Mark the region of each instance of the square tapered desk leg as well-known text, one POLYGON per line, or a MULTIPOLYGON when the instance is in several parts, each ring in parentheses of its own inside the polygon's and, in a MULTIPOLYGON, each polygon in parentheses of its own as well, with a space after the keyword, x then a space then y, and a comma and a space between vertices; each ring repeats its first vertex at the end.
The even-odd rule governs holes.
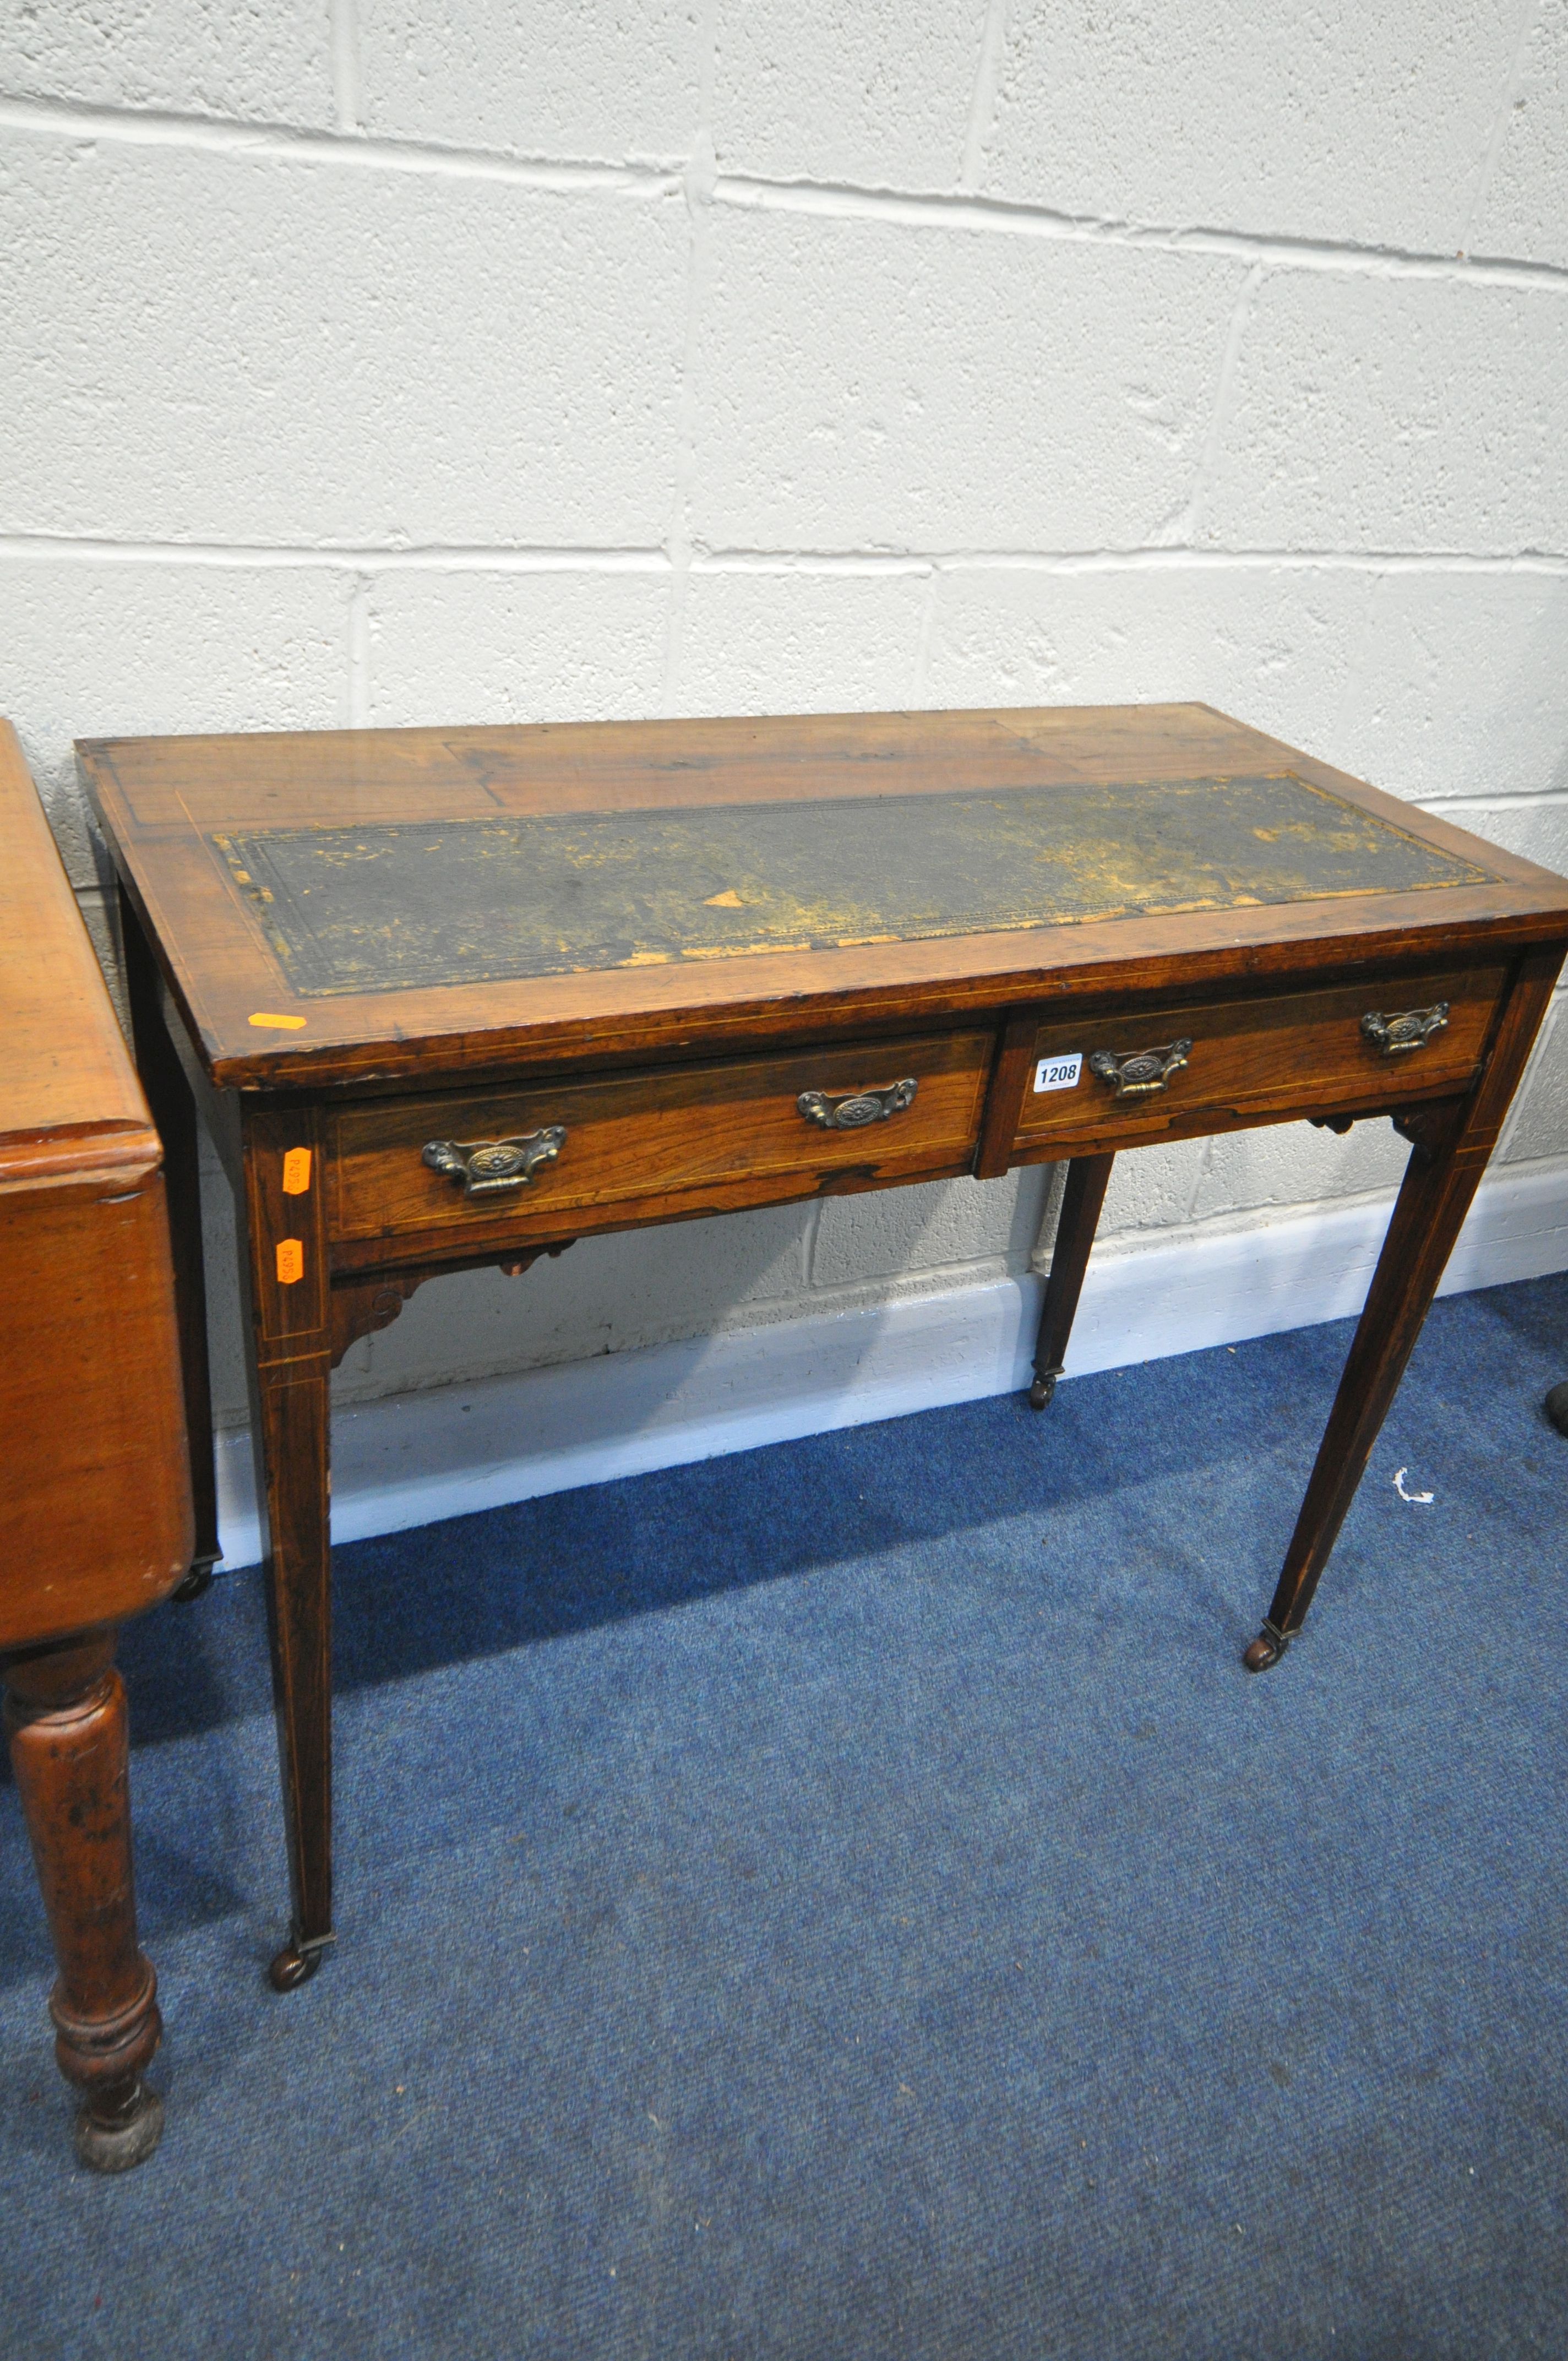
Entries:
POLYGON ((1250 1672, 1269 1669, 1299 1632, 1486 1165, 1551 995, 1559 961, 1555 953, 1524 955, 1501 1009, 1478 1082, 1467 1098, 1417 1106, 1394 1121, 1412 1144, 1410 1159, 1267 1617, 1243 1660, 1250 1672))
POLYGON ((1051 1400, 1060 1375, 1114 1158, 1113 1153, 1074 1159, 1069 1166, 1047 1280, 1028 1398, 1032 1408, 1044 1411, 1051 1400))
POLYGON ((288 1991, 313 1973, 332 1937, 331 1785, 331 1627, 329 1462, 330 1293, 317 1117, 311 1109, 247 1104, 242 1111, 250 1376, 258 1498, 264 1523, 269 1621, 293 1907, 291 1937, 270 1964, 273 1988, 288 1991))

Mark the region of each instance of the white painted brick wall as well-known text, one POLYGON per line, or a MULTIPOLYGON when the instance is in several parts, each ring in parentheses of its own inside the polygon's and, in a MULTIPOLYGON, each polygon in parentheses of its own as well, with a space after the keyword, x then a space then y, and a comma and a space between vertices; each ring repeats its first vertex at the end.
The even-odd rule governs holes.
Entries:
POLYGON ((1110 8, 1100 0, 1017 0, 1009 9, 995 118, 981 186, 988 192, 1096 220, 1236 229, 1291 238, 1444 253, 1462 247, 1509 75, 1521 13, 1517 0, 1281 0, 1264 9, 1226 0, 1139 0, 1110 8))
MULTIPOLYGON (((91 917, 97 877, 71 772, 71 736, 118 731, 1203 697, 1525 852, 1568 866, 1568 0, 1279 1, 900 0, 17 0, 0 27, 0 708, 16 717, 91 917)), ((486 1274, 424 1290, 394 1329, 355 1348, 342 1386, 360 1397, 917 1293, 1023 1269, 1055 1193, 1038 1170, 589 1243, 514 1283, 486 1274)), ((1296 1127, 1122 1159, 1106 1230, 1196 1237, 1387 1191, 1403 1154, 1385 1126, 1337 1137, 1296 1127)), ((1560 1000, 1502 1154, 1568 1180, 1568 1017, 1560 1000)), ((220 1396, 243 1414, 222 1184, 210 1199, 220 1396)))
POLYGON ((670 604, 667 566, 651 554, 618 570, 573 564, 553 570, 499 571, 491 561, 463 569, 427 566, 374 573, 355 591, 364 614, 362 719, 373 726, 443 725, 470 712, 490 721, 552 721, 589 719, 633 719, 656 709, 663 692, 670 604))
POLYGON ((348 68, 358 100, 355 119, 371 135, 465 150, 620 164, 637 159, 684 163, 698 125, 703 70, 710 49, 699 8, 624 0, 598 6, 581 0, 354 0, 355 43, 348 68))
POLYGON ((899 190, 950 190, 962 148, 987 21, 987 0, 733 0, 716 11, 712 129, 719 170, 762 181, 843 184, 899 190))
POLYGON ((1503 111, 1493 132, 1495 164, 1470 224, 1468 249, 1477 255, 1518 257, 1568 267, 1568 0, 1542 0, 1539 7, 1523 11, 1521 34, 1503 111))
POLYGON ((1305 270, 1261 278, 1249 305, 1234 373, 1220 406, 1212 478, 1200 505, 1198 538, 1210 545, 1518 554, 1568 544, 1568 304, 1555 287, 1545 302, 1534 286, 1464 285, 1426 276, 1356 277, 1305 270))
POLYGON ((613 544, 658 539, 668 517, 681 346, 686 230, 679 197, 629 187, 565 192, 488 179, 298 159, 14 134, 0 196, 0 306, 28 330, 0 376, 0 446, 9 454, 9 524, 30 534, 269 545, 613 544))
POLYGON ((1026 550, 1138 545, 1185 503, 1198 466, 1230 319, 1247 272, 1239 261, 948 225, 796 210, 791 195, 776 192, 759 208, 718 207, 696 348, 694 529, 709 546, 779 550, 1026 550))
POLYGON ((671 680, 672 705, 682 712, 834 711, 913 705, 917 699, 921 625, 930 589, 929 567, 840 574, 795 568, 758 571, 694 565, 685 596, 671 680))
MULTIPOLYGON (((0 537, 0 708, 16 721, 73 881, 82 889, 96 884, 71 746, 75 737, 179 730, 238 730, 347 726, 350 681, 345 660, 351 600, 350 577, 295 561, 271 565, 171 562, 171 554, 78 546, 63 539, 47 551, 16 534, 0 537)), ((0 458, 0 499, 10 472, 0 458)))
POLYGON ((312 126, 327 126, 334 117, 330 11, 317 0, 10 0, 0 23, 0 88, 11 94, 119 109, 164 110, 193 117, 213 116, 312 126))

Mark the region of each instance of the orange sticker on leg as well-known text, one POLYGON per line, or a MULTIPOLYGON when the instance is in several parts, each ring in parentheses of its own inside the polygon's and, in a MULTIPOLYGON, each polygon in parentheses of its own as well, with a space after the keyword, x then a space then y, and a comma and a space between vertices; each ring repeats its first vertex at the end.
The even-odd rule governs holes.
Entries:
POLYGON ((286 1153, 283 1161, 281 1187, 285 1194, 302 1194, 309 1191, 312 1153, 308 1148, 295 1148, 286 1153))
POLYGON ((303 1276, 304 1259, 302 1241, 290 1238, 279 1242, 276 1250, 276 1268, 279 1283, 287 1285, 299 1281, 303 1276))

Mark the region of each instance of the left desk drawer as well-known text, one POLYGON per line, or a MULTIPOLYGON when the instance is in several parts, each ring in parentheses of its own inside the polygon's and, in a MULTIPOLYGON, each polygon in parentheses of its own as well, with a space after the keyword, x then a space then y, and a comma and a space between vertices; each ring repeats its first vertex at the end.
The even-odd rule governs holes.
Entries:
POLYGON ((634 1219, 656 1218, 655 1200, 673 1213, 808 1193, 840 1174, 875 1182, 965 1167, 973 1154, 994 1040, 986 1029, 466 1093, 382 1101, 345 1110, 335 1120, 331 1224, 343 1242, 400 1235, 497 1233, 510 1238, 615 1225, 619 1208, 634 1219))

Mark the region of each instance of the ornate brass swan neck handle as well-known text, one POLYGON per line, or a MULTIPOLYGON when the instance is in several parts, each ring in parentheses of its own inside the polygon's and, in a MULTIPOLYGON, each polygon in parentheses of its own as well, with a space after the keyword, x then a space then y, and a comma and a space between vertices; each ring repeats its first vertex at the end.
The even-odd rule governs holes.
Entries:
POLYGON ((917 1080, 906 1077, 887 1087, 872 1089, 833 1099, 816 1090, 801 1092, 796 1102, 798 1113, 807 1121, 826 1128, 853 1129, 888 1119, 909 1106, 916 1096, 917 1080))
POLYGON ((566 1126, 553 1124, 527 1135, 494 1141, 458 1142, 440 1140, 428 1143, 422 1151, 424 1165, 461 1181, 466 1198, 491 1196, 521 1188, 530 1181, 537 1169, 556 1159, 567 1137, 566 1126))
POLYGON ((1416 1051, 1447 1026, 1450 1003, 1443 1001, 1428 1007, 1387 1016, 1380 1012, 1369 1012, 1361 1018, 1361 1031, 1365 1038, 1387 1056, 1416 1051))
POLYGON ((1172 1074, 1186 1067, 1193 1045, 1190 1038, 1182 1038, 1166 1046, 1121 1056, 1103 1050, 1092 1052, 1088 1060, 1091 1072, 1112 1086, 1114 1097, 1119 1100, 1151 1094, 1162 1090, 1172 1074))

